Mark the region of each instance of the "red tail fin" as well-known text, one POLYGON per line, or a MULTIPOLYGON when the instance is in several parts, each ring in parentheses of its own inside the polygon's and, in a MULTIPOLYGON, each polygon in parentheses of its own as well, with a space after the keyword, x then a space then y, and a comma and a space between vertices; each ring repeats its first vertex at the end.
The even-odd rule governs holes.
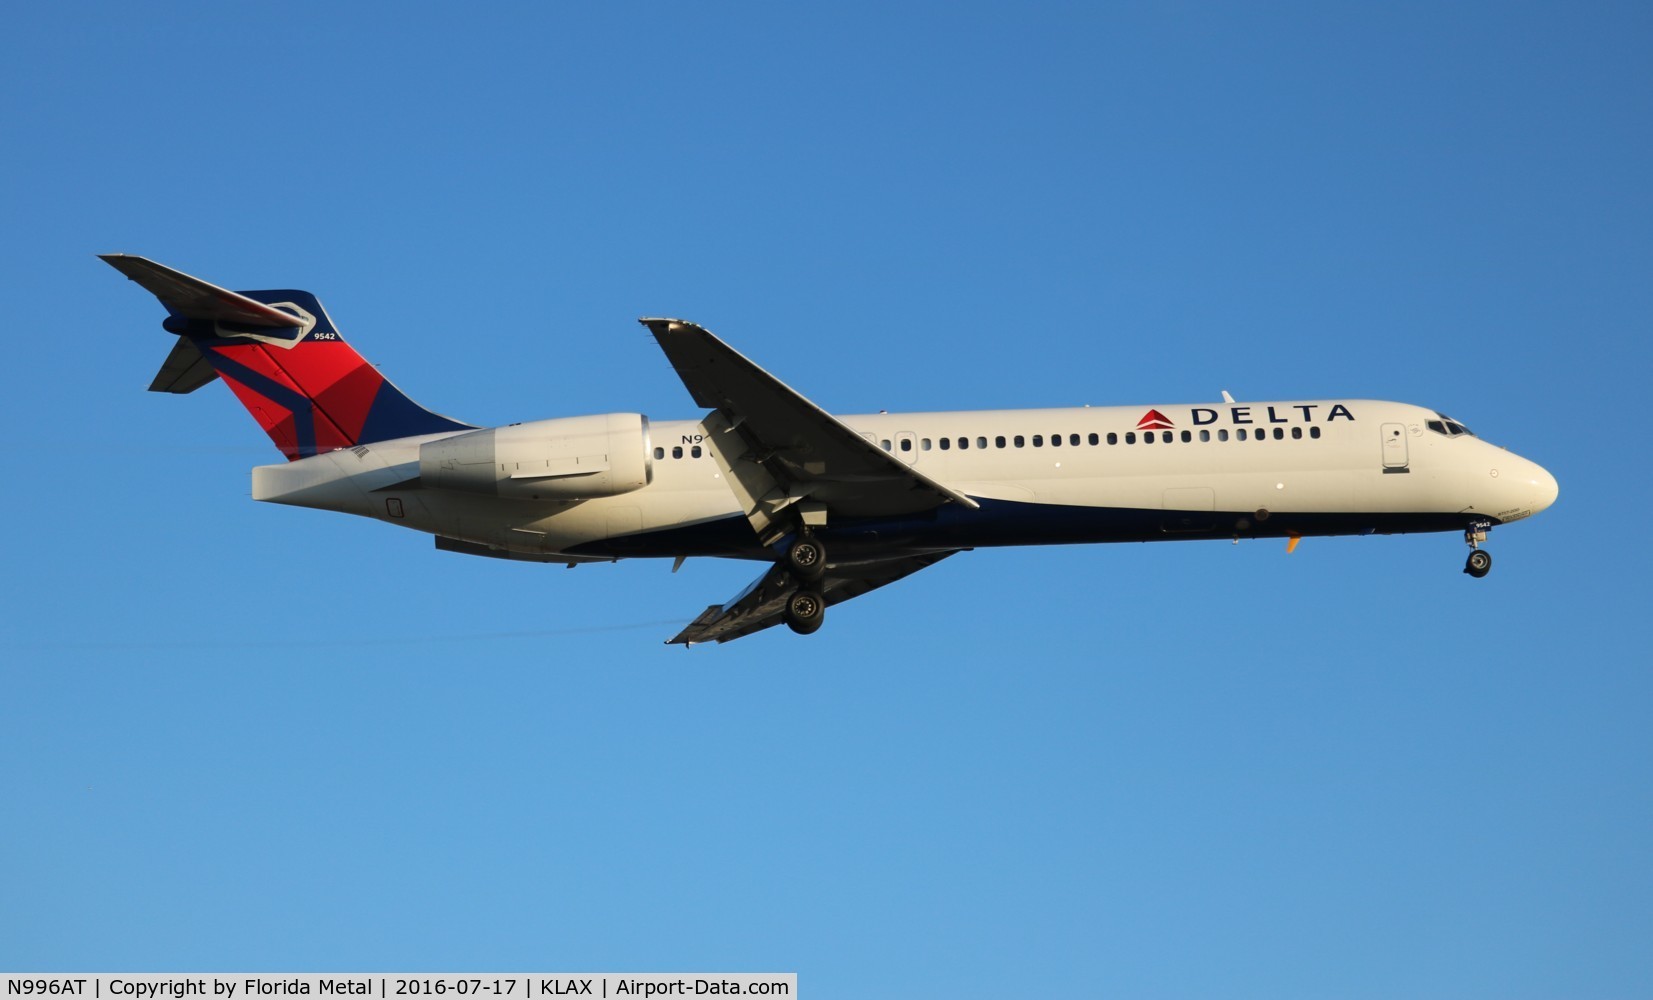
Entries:
POLYGON ((102 258, 156 295, 170 313, 162 327, 182 338, 150 388, 161 391, 188 392, 220 376, 290 461, 336 448, 408 436, 472 429, 470 425, 430 412, 411 400, 343 340, 315 296, 297 289, 231 292, 140 257, 109 255, 102 258))

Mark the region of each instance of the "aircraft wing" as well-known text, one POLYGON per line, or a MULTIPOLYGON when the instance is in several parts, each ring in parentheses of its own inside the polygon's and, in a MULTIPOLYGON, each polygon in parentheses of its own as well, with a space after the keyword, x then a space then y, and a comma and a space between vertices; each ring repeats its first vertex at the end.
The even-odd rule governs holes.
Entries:
POLYGON ((718 451, 731 466, 731 475, 758 533, 768 543, 770 517, 791 502, 807 499, 840 516, 875 516, 914 513, 952 502, 977 509, 974 500, 922 474, 842 423, 701 327, 678 320, 645 318, 639 321, 650 329, 698 405, 716 409, 724 420, 712 422, 718 451), (734 448, 723 443, 732 437, 738 442, 734 448))
MULTIPOLYGON (((667 644, 688 644, 704 642, 727 642, 782 623, 787 598, 798 588, 798 584, 783 567, 772 567, 727 604, 710 606, 667 644)), ((896 581, 942 560, 960 550, 949 550, 866 562, 832 565, 816 586, 827 606, 841 603, 896 581)))

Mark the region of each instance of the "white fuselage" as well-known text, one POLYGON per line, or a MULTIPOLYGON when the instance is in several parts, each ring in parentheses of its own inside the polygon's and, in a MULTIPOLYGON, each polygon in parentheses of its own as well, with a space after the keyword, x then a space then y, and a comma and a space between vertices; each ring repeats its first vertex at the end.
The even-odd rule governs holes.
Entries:
MULTIPOLYGON (((921 515, 831 521, 820 531, 837 550, 922 551, 992 545, 1461 530, 1479 522, 1496 525, 1528 517, 1555 501, 1556 481, 1540 466, 1467 433, 1446 433, 1439 413, 1417 406, 1371 399, 856 415, 841 422, 931 478, 982 503, 974 512, 953 503, 921 515)), ((647 423, 648 482, 629 493, 576 501, 506 497, 431 488, 419 482, 420 446, 446 434, 384 441, 254 470, 255 499, 356 513, 462 542, 482 554, 553 561, 649 556, 774 557, 757 542, 704 419, 647 423)))

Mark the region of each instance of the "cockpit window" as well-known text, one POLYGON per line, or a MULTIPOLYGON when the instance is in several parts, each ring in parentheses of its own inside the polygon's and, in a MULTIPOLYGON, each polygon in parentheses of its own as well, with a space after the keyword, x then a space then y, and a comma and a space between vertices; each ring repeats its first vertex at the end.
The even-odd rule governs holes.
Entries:
POLYGON ((1430 430, 1450 437, 1463 436, 1476 436, 1467 427, 1443 414, 1437 413, 1439 420, 1426 420, 1426 427, 1430 430))

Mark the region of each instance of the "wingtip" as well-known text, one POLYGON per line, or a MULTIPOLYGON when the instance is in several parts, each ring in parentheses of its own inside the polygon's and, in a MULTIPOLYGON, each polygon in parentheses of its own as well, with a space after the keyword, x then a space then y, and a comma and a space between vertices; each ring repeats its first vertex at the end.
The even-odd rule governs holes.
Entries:
POLYGON ((151 262, 140 256, 123 253, 102 253, 95 256, 130 279, 136 280, 134 271, 151 262))

